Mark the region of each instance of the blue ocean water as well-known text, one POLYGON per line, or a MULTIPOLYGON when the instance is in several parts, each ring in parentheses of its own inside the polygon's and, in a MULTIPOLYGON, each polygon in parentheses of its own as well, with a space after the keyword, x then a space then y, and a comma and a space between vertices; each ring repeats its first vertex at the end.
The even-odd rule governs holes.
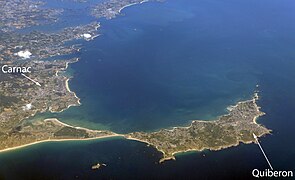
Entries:
POLYGON ((222 17, 208 21, 206 14, 210 14, 209 10, 204 15, 204 19, 195 14, 199 7, 187 9, 187 4, 174 1, 169 1, 165 3, 149 3, 131 8, 125 11, 127 15, 111 20, 102 22, 101 36, 93 41, 86 44, 81 53, 81 61, 70 66, 74 71, 74 77, 70 82, 71 89, 81 98, 82 105, 56 115, 61 120, 74 125, 80 125, 79 121, 85 125, 85 120, 92 123, 87 127, 93 128, 93 123, 106 125, 113 131, 122 133, 142 130, 148 131, 171 126, 184 125, 195 119, 213 119, 217 116, 225 113, 226 107, 241 99, 250 98, 258 81, 255 75, 260 72, 251 64, 243 61, 247 58, 239 52, 242 47, 237 47, 237 43, 234 37, 228 38, 231 34, 240 33, 231 25, 218 31, 202 30, 221 28, 214 24, 222 19, 228 19, 231 14, 226 14, 222 17))
MULTIPOLYGON (((80 61, 70 66, 74 76, 70 83, 71 88, 81 98, 82 106, 73 107, 63 113, 46 115, 57 117, 66 123, 101 129, 109 129, 116 132, 151 131, 161 128, 187 124, 193 119, 213 119, 226 112, 226 107, 242 99, 250 98, 258 83, 261 97, 258 103, 266 114, 258 120, 273 131, 272 135, 261 138, 261 142, 274 168, 282 170, 295 170, 295 145, 292 138, 294 136, 295 78, 295 23, 295 2, 288 0, 259 1, 253 0, 169 0, 163 3, 147 3, 130 7, 122 11, 124 15, 112 20, 101 20, 102 27, 99 31, 102 35, 93 41, 84 43, 80 61)), ((137 142, 114 138, 106 140, 44 143, 13 151, 0 154, 0 179, 144 179, 177 179, 234 179, 251 179, 251 171, 255 168, 263 170, 269 167, 256 144, 243 145, 215 152, 207 151, 182 154, 177 156, 177 160, 158 164, 161 154, 153 148, 137 142), (106 163, 108 167, 95 171, 91 171, 91 166, 97 162, 106 163)))

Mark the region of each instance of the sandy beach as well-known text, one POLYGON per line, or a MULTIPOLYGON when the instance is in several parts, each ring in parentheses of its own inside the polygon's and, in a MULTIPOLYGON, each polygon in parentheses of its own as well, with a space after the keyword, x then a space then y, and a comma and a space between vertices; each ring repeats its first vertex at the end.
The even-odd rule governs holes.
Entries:
POLYGON ((124 137, 123 135, 115 134, 113 135, 109 135, 98 137, 91 138, 79 139, 50 139, 38 141, 31 143, 30 143, 23 145, 10 148, 5 148, 7 149, 0 150, 0 154, 2 152, 12 151, 13 150, 19 149, 33 145, 34 145, 42 143, 51 142, 55 142, 72 141, 86 141, 100 139, 115 137, 124 137))
POLYGON ((121 8, 120 8, 118 12, 121 13, 121 11, 125 8, 138 4, 140 4, 150 1, 148 0, 144 0, 142 1, 137 3, 133 3, 126 5, 121 8))

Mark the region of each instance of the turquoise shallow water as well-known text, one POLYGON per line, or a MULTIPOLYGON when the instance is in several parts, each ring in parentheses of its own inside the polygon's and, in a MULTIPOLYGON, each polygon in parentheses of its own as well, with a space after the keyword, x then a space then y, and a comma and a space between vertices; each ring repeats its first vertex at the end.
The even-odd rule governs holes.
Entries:
MULTIPOLYGON (((256 84, 260 85, 259 89, 261 98, 259 104, 266 115, 258 120, 273 131, 273 134, 262 138, 261 142, 275 169, 295 169, 294 159, 295 145, 292 138, 294 137, 295 78, 295 45, 294 2, 290 0, 270 1, 218 0, 185 0, 181 1, 169 0, 164 3, 148 3, 128 8, 123 11, 124 15, 110 21, 102 20, 101 36, 94 41, 85 43, 78 63, 71 65, 74 77, 69 84, 81 99, 83 106, 71 108, 63 113, 45 115, 50 117, 55 116, 68 123, 86 126, 92 128, 109 129, 119 132, 128 132, 136 130, 150 131, 161 128, 187 124, 193 119, 212 119, 225 112, 226 107, 240 100, 249 98, 253 93, 256 84)), ((128 179, 154 178, 159 179, 197 179, 251 179, 252 168, 264 169, 268 166, 257 145, 244 145, 215 152, 207 151, 176 156, 178 161, 170 161, 159 165, 157 162, 161 154, 141 143, 116 138, 111 140, 55 143, 45 143, 18 150, 0 154, 0 179, 128 179), (90 166, 97 162, 106 162, 107 167, 98 171, 91 171, 90 166)))
POLYGON ((226 112, 226 107, 241 99, 250 98, 258 81, 255 75, 259 72, 252 63, 244 62, 248 49, 244 52, 239 52, 245 45, 237 43, 233 36, 231 40, 227 38, 230 34, 239 33, 230 23, 227 27, 222 28, 216 23, 222 19, 229 19, 232 14, 224 14, 216 19, 208 20, 206 15, 210 14, 210 9, 202 15, 198 15, 199 7, 187 9, 187 5, 182 2, 171 1, 164 3, 149 3, 126 9, 126 15, 109 21, 103 21, 100 31, 102 35, 93 41, 85 44, 85 48, 81 52, 81 61, 70 66, 74 71, 74 77, 70 82, 71 89, 76 92, 82 103, 81 107, 75 107, 55 116, 61 120, 71 124, 80 125, 78 121, 91 123, 88 127, 93 127, 93 123, 98 123, 96 127, 107 128, 117 132, 129 132, 139 130, 148 131, 170 126, 184 125, 195 119, 212 119, 226 112), (220 28, 220 31, 211 31, 211 29, 220 28))

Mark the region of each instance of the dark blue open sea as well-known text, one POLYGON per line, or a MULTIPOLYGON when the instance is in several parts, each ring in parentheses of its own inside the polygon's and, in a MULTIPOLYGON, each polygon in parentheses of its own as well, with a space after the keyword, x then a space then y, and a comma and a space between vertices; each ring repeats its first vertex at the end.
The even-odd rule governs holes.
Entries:
MULTIPOLYGON (((70 81, 70 87, 81 99, 82 106, 73 107, 59 114, 41 114, 37 118, 56 117, 66 123, 96 129, 107 129, 120 133, 139 131, 153 131, 163 128, 187 125, 194 119, 212 120, 225 113, 228 106, 242 100, 251 98, 258 84, 261 98, 258 103, 266 114, 258 121, 272 130, 274 134, 261 138, 261 142, 274 168, 278 170, 295 170, 295 164, 295 112, 295 2, 291 0, 169 0, 163 3, 150 2, 126 8, 117 18, 111 20, 99 19, 102 26, 99 31, 101 36, 92 41, 83 43, 83 50, 78 54, 80 61, 69 66, 74 78, 70 81)), ((176 161, 169 161, 159 164, 160 153, 142 143, 116 138, 100 140, 44 143, 0 154, 0 179, 144 179, 252 179, 251 171, 255 168, 263 170, 269 167, 257 145, 253 144, 240 146, 214 152, 208 151, 179 154, 176 161), (107 167, 94 171, 90 167, 97 162, 106 163, 107 167)), ((88 13, 88 8, 72 6, 73 11, 88 13)), ((73 24, 71 14, 62 19, 63 23, 73 24)), ((85 17, 78 19, 75 23, 82 24, 92 20, 85 17)), ((56 26, 60 28, 65 24, 61 23, 56 26)), ((52 2, 49 6, 56 6, 52 2)))

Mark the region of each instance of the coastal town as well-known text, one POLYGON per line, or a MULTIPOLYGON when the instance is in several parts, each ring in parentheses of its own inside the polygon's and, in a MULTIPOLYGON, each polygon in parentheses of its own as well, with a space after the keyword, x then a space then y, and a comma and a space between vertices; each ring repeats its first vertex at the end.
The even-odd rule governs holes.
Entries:
POLYGON ((218 150, 234 146, 236 146, 241 143, 249 143, 256 142, 253 133, 260 137, 270 133, 271 131, 265 127, 259 124, 257 124, 256 119, 264 114, 260 109, 256 103, 259 95, 255 94, 252 100, 243 101, 238 103, 234 106, 232 106, 228 114, 222 116, 217 120, 211 121, 194 120, 189 127, 175 127, 171 129, 163 129, 159 131, 150 133, 142 132, 136 132, 126 135, 127 138, 147 143, 163 153, 163 157, 160 162, 171 159, 175 159, 175 154, 182 152, 193 151, 202 151, 206 149, 213 150, 218 150))
POLYGON ((44 6, 45 2, 41 1, 23 0, 11 0, 7 1, 0 1, 0 8, 1 6, 0 15, 1 13, 0 20, 0 30, 5 32, 14 30, 15 29, 20 29, 33 26, 56 22, 58 20, 58 16, 64 11, 62 9, 42 8, 40 8, 44 6))
POLYGON ((133 5, 143 3, 149 1, 147 0, 128 0, 124 1, 118 0, 110 0, 98 4, 92 8, 91 14, 97 18, 106 17, 104 18, 110 19, 114 18, 120 13, 123 8, 133 5))
MULTIPOLYGON (((62 55, 73 55, 81 49, 80 45, 77 40, 83 40, 90 41, 97 37, 100 23, 96 22, 65 28, 56 32, 43 32, 34 30, 24 33, 17 31, 28 27, 37 26, 58 21, 58 17, 63 13, 63 9, 54 9, 45 7, 46 3, 42 1, 26 0, 14 0, 10 1, 1 1, 0 16, 0 65, 1 69, 0 74, 0 83, 1 87, 0 92, 0 150, 8 150, 8 149, 39 142, 46 141, 66 139, 84 139, 115 136, 119 136, 115 133, 108 131, 96 131, 83 128, 74 127, 63 123, 55 119, 48 119, 32 122, 27 120, 38 113, 47 112, 61 112, 72 106, 80 106, 80 100, 75 93, 70 90, 68 82, 72 77, 65 73, 69 64, 77 62, 79 58, 71 58, 61 59, 62 55)), ((84 3, 80 1, 77 3, 84 3)))
POLYGON ((65 124, 54 119, 49 119, 33 122, 25 120, 37 113, 49 111, 52 112, 60 112, 72 106, 77 106, 80 104, 79 99, 74 92, 71 92, 68 86, 69 77, 63 75, 69 63, 73 63, 78 60, 76 59, 48 61, 28 61, 22 65, 34 68, 34 73, 26 75, 40 84, 39 86, 18 74, 9 74, 1 75, 0 82, 1 87, 0 96, 1 101, 0 108, 0 148, 1 150, 45 140, 72 139, 83 139, 113 135, 116 134, 108 131, 93 131, 81 128, 73 127, 65 124))
POLYGON ((67 42, 80 39, 90 40, 98 36, 98 32, 97 31, 100 26, 99 23, 93 23, 81 26, 73 27, 66 28, 60 32, 54 33, 47 33, 35 31, 31 32, 27 34, 21 34, 14 32, 6 32, 2 33, 1 37, 0 46, 0 61, 4 61, 11 62, 27 60, 36 60, 45 59, 50 57, 71 54, 79 50, 79 45, 75 43, 67 46, 64 44, 67 42))
MULTIPOLYGON (((82 140, 111 137, 120 137, 147 143, 163 153, 162 162, 169 159, 174 159, 176 153, 194 150, 199 151, 206 149, 217 150, 237 145, 241 143, 252 143, 256 140, 252 137, 253 132, 259 137, 270 133, 270 130, 256 122, 256 118, 263 115, 257 104, 257 95, 251 100, 240 102, 230 110, 228 115, 221 116, 217 121, 193 121, 190 127, 178 127, 171 129, 165 129, 155 132, 137 132, 125 134, 119 134, 106 130, 93 130, 69 125, 52 118, 35 121, 31 121, 27 119, 41 112, 61 112, 72 106, 80 106, 80 99, 70 89, 68 82, 72 77, 65 74, 69 64, 77 62, 79 58, 61 58, 62 55, 72 55, 80 51, 81 46, 77 40, 91 41, 99 35, 100 22, 96 22, 72 27, 67 27, 57 32, 51 33, 36 31, 31 31, 27 33, 21 33, 17 31, 22 28, 36 26, 46 23, 53 23, 58 20, 58 16, 62 13, 64 9, 39 8, 45 5, 43 1, 23 0, 13 0, 11 1, 1 1, 0 6, 6 8, 0 8, 0 65, 1 69, 0 74, 0 152, 46 141, 82 140), (30 67, 30 71, 8 72, 8 67, 30 67), (22 6, 15 6, 16 2, 22 6)), ((91 15, 98 19, 103 17, 109 19, 116 17, 124 7, 145 2, 141 0, 108 0, 91 7, 91 15)))

